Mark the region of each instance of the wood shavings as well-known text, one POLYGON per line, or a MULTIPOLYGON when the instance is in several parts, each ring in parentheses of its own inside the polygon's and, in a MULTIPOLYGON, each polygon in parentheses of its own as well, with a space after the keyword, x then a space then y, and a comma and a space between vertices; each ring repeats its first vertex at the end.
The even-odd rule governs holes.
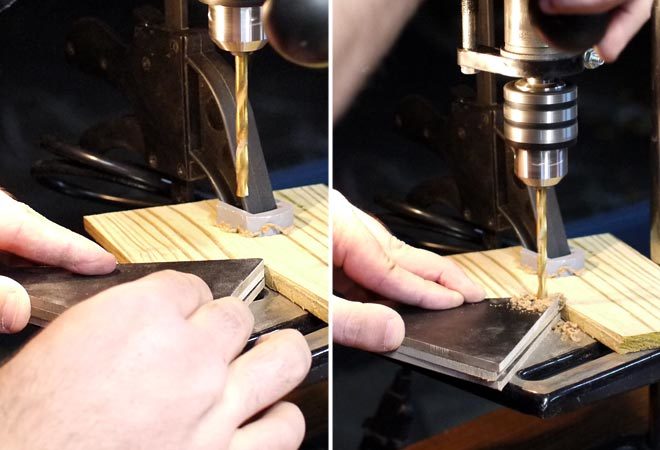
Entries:
POLYGON ((520 296, 513 296, 510 301, 511 306, 515 309, 523 311, 542 313, 546 311, 555 301, 559 300, 560 311, 565 304, 566 300, 562 293, 556 293, 542 299, 538 299, 535 295, 527 294, 520 296))
POLYGON ((236 233, 242 236, 247 237, 260 237, 275 234, 282 234, 287 235, 293 230, 294 226, 287 227, 283 227, 278 225, 272 224, 267 224, 261 227, 260 232, 251 232, 247 230, 240 228, 236 228, 226 223, 217 223, 216 226, 220 229, 225 232, 232 233, 236 233), (271 231, 275 231, 275 233, 270 233, 271 231))
POLYGON ((573 322, 561 320, 554 326, 553 331, 560 335, 562 340, 565 341, 580 342, 582 338, 583 334, 581 330, 577 324, 573 322))

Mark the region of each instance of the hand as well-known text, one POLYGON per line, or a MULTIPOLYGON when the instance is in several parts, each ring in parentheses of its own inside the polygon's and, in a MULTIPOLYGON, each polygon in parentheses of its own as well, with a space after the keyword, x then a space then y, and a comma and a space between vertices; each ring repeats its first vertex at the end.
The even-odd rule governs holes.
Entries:
MULTIPOLYGON (((24 204, 16 201, 0 189, 0 252, 7 252, 39 263, 62 267, 77 273, 90 275, 111 273, 116 267, 116 258, 91 241, 49 221, 24 204)), ((0 333, 18 332, 26 326, 30 317, 30 299, 25 289, 12 279, 0 275, 0 333)))
MULTIPOLYGON (((478 302, 485 298, 485 290, 470 280, 460 268, 450 260, 433 253, 412 247, 395 238, 377 221, 352 205, 338 191, 331 191, 333 210, 333 261, 335 268, 334 289, 354 299, 373 297, 367 290, 392 300, 429 309, 443 309, 456 307, 465 302, 478 302)), ((333 338, 337 343, 372 351, 392 351, 401 344, 405 333, 403 320, 394 310, 381 304, 371 303, 359 303, 334 297, 333 310, 333 338)))
POLYGON ((540 6, 543 11, 549 14, 595 14, 612 11, 612 17, 605 35, 597 47, 599 55, 607 62, 614 62, 628 43, 650 17, 653 0, 540 0, 540 6))
POLYGON ((305 341, 297 331, 285 330, 263 337, 254 348, 240 356, 253 327, 253 318, 247 306, 235 299, 212 300, 211 292, 204 282, 195 276, 166 270, 108 290, 70 309, 38 335, 0 370, 0 440, 3 448, 15 450, 32 449, 152 449, 175 450, 228 449, 292 449, 298 447, 304 434, 304 420, 296 406, 277 401, 302 381, 310 367, 311 354, 305 341), (248 420, 261 413, 255 421, 248 420))

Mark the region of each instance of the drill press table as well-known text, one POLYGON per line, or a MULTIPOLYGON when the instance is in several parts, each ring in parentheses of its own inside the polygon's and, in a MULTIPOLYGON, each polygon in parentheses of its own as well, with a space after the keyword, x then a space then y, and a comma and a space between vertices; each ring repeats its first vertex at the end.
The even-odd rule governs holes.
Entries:
MULTIPOLYGON (((660 335, 657 321, 660 316, 660 296, 657 286, 659 279, 657 266, 636 252, 615 258, 607 252, 620 252, 624 244, 610 235, 571 240, 572 246, 580 246, 585 250, 587 263, 585 272, 576 276, 574 280, 550 279, 549 292, 563 292, 567 298, 567 305, 563 313, 570 319, 577 317, 583 327, 620 352, 631 351, 627 353, 617 353, 583 333, 579 333, 577 341, 567 339, 554 332, 545 333, 528 353, 525 360, 501 392, 477 383, 414 366, 415 370, 518 411, 543 418, 549 418, 616 395, 652 384, 651 396, 652 417, 660 418, 660 350, 629 351, 638 349, 633 346, 654 345, 660 335), (619 309, 618 313, 601 314, 610 307, 619 309), (589 312, 588 317, 576 313, 589 312), (636 316, 641 321, 635 326, 636 316)), ((533 281, 534 275, 525 273, 504 255, 507 249, 479 254, 456 255, 452 258, 466 269, 473 278, 486 286, 488 296, 519 295, 533 281)), ((660 449, 660 429, 656 424, 651 427, 650 440, 660 449)), ((514 258, 509 248, 509 259, 514 258)), ((428 327, 435 326, 430 320, 428 327)))

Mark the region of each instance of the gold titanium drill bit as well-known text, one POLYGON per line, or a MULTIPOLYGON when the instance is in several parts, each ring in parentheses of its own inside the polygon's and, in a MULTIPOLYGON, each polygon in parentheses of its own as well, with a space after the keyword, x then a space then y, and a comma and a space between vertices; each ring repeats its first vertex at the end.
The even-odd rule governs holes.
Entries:
POLYGON ((547 192, 545 187, 536 188, 537 222, 536 221, 537 236, 537 250, 538 254, 537 258, 538 287, 537 299, 542 300, 547 297, 546 288, 546 274, 547 252, 547 219, 546 214, 547 192))
POLYGON ((236 195, 241 198, 249 196, 248 181, 249 165, 248 148, 248 53, 242 52, 235 53, 236 71, 236 172, 237 190, 236 195))

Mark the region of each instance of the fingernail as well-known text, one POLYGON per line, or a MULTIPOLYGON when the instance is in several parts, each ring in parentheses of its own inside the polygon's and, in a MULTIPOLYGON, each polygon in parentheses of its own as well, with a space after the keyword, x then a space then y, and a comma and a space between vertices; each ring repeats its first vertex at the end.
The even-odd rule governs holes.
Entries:
POLYGON ((0 310, 0 332, 7 333, 11 331, 11 328, 16 319, 16 316, 18 312, 17 303, 17 296, 15 291, 11 291, 4 294, 4 300, 2 303, 2 307, 0 310), (11 318, 9 317, 11 314, 11 318))
POLYGON ((392 351, 398 348, 401 344, 405 336, 405 326, 401 318, 397 317, 392 317, 386 321, 384 341, 383 343, 384 351, 392 351))

